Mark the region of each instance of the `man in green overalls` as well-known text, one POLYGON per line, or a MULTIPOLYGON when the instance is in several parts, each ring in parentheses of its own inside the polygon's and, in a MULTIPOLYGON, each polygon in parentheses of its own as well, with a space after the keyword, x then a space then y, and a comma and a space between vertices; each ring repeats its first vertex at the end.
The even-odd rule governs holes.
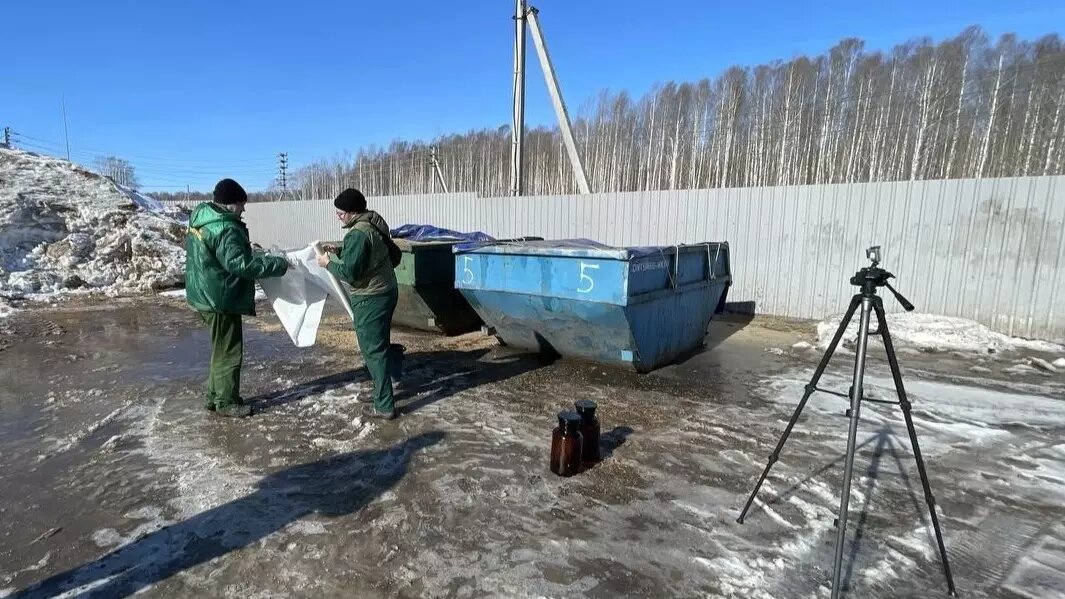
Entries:
POLYGON ((389 358, 391 322, 398 298, 398 286, 388 245, 389 231, 387 224, 376 212, 367 210, 367 201, 360 191, 349 188, 336 197, 334 202, 338 218, 347 230, 340 248, 325 248, 337 251, 336 255, 324 254, 319 256, 318 263, 353 288, 349 301, 354 314, 354 325, 360 350, 373 383, 373 405, 364 407, 363 414, 368 417, 390 420, 396 417, 394 397, 389 358))
POLYGON ((206 408, 220 415, 230 417, 244 417, 251 414, 251 407, 245 404, 239 393, 240 375, 243 358, 242 315, 254 316, 254 281, 258 279, 283 276, 289 267, 286 259, 253 251, 247 228, 241 217, 248 198, 244 189, 232 179, 223 179, 215 186, 212 202, 205 202, 196 207, 190 218, 187 240, 186 279, 186 296, 188 304, 198 312, 210 331, 212 347, 206 395, 206 408))

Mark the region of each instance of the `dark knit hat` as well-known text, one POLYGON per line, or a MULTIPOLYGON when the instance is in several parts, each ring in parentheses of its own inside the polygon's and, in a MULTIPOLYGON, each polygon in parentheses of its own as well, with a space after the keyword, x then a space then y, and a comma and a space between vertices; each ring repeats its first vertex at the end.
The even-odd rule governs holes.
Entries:
POLYGON ((231 179, 227 178, 218 182, 215 187, 213 193, 213 199, 215 203, 226 205, 244 203, 248 201, 248 197, 246 192, 239 183, 231 179))
POLYGON ((334 201, 334 206, 339 210, 344 212, 361 213, 367 211, 367 203, 364 195, 359 190, 352 188, 348 188, 339 194, 334 201))

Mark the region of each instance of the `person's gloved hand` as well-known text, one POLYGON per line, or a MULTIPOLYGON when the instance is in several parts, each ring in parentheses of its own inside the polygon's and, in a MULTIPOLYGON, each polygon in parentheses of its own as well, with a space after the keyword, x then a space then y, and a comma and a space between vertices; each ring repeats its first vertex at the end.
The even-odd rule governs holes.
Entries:
POLYGON ((320 267, 325 268, 327 267, 330 261, 329 255, 326 253, 322 253, 317 255, 317 262, 320 267))

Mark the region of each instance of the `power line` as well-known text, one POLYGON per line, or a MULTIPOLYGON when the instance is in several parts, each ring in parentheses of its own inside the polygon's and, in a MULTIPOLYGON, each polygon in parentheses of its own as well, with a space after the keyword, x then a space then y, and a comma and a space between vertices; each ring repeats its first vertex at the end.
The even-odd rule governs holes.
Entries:
MULTIPOLYGON (((138 174, 147 175, 150 179, 166 180, 177 182, 184 182, 191 178, 220 177, 236 172, 245 177, 266 177, 272 174, 273 170, 260 168, 250 169, 243 167, 222 167, 210 170, 194 170, 190 168, 170 168, 148 167, 138 164, 131 164, 138 174)), ((54 146, 48 146, 41 144, 28 142, 20 144, 26 148, 59 158, 63 155, 63 150, 54 146)), ((74 157, 83 162, 91 163, 101 157, 83 152, 74 152, 74 157)), ((90 164, 89 168, 93 168, 90 164)))
MULTIPOLYGON (((257 171, 267 171, 263 168, 247 167, 238 165, 225 165, 207 170, 202 170, 207 166, 171 166, 145 165, 137 161, 135 165, 139 170, 147 171, 174 172, 200 174, 208 174, 224 170, 243 170, 249 168, 253 168, 257 171)), ((25 146, 59 154, 64 153, 64 149, 55 145, 44 142, 24 142, 25 146)), ((89 152, 84 150, 74 150, 71 155, 80 159, 93 159, 103 157, 103 155, 89 152)))
MULTIPOLYGON (((214 165, 219 162, 208 159, 168 158, 146 156, 93 148, 85 146, 72 147, 72 152, 76 154, 97 154, 118 156, 127 160, 145 163, 154 163, 173 164, 176 168, 183 164, 191 168, 214 165)), ((245 164, 250 165, 260 165, 269 164, 269 159, 254 159, 232 160, 226 162, 227 165, 238 166, 245 164)), ((62 145, 54 141, 27 135, 22 135, 21 137, 44 145, 48 145, 63 150, 62 145)))
POLYGON ((344 176, 350 173, 377 174, 392 171, 408 171, 414 169, 423 169, 430 170, 424 163, 391 165, 386 163, 382 164, 377 164, 357 163, 355 164, 329 165, 320 165, 316 171, 313 165, 303 167, 297 171, 297 175, 302 176, 307 176, 311 173, 317 176, 331 177, 336 175, 336 167, 339 166, 344 169, 340 176, 344 176))
POLYGON ((226 174, 239 173, 246 175, 263 176, 272 176, 276 174, 275 170, 265 169, 222 168, 215 170, 209 170, 199 171, 160 169, 143 168, 131 163, 138 171, 151 174, 186 176, 204 176, 208 177, 217 176, 225 176, 226 174))

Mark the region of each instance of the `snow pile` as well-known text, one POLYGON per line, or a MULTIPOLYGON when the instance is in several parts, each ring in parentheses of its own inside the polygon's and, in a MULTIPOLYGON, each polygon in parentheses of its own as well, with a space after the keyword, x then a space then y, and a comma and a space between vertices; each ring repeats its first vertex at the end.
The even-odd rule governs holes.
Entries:
MULTIPOLYGON (((1056 353, 1065 351, 1065 347, 1049 342, 1020 339, 994 332, 979 323, 962 318, 916 313, 900 313, 887 315, 889 331, 896 346, 910 347, 924 351, 992 353, 1011 350, 1016 351, 1023 350, 1056 353)), ((819 347, 826 348, 839 326, 842 315, 837 315, 817 324, 819 347)), ((856 313, 844 336, 843 344, 852 348, 856 340, 859 319, 856 313)))
POLYGON ((124 190, 105 178, 66 161, 15 150, 0 149, 0 295, 12 297, 54 293, 76 289, 90 289, 115 294, 169 288, 183 283, 185 226, 182 213, 130 190, 124 190))

